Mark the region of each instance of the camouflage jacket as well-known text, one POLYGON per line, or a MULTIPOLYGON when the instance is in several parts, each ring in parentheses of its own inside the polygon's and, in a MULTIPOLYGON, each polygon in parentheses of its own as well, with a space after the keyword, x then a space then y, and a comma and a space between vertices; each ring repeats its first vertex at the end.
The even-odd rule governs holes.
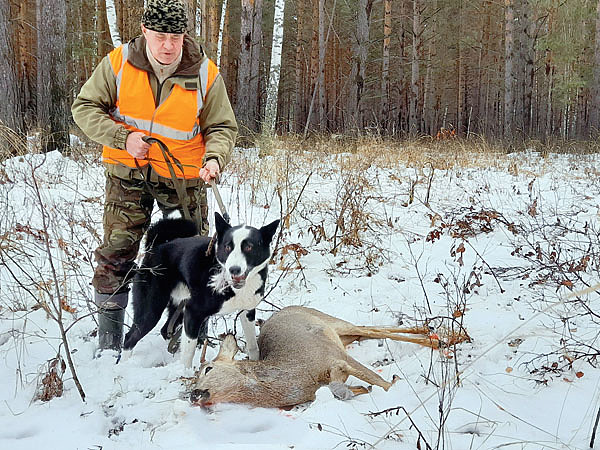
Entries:
MULTIPOLYGON (((72 114, 76 123, 89 138, 103 145, 123 149, 129 132, 124 126, 112 120, 109 113, 116 103, 117 92, 115 76, 108 57, 104 57, 79 93, 72 106, 72 114)), ((199 116, 199 121, 206 147, 205 160, 213 159, 217 160, 222 170, 229 161, 231 153, 237 134, 237 125, 222 77, 218 76, 208 93, 204 106, 199 116)), ((167 97, 175 84, 184 87, 185 82, 198 77, 199 67, 205 56, 200 46, 190 37, 185 35, 181 62, 173 75, 164 81, 160 94, 161 98, 157 98, 159 90, 159 83, 146 56, 146 42, 143 36, 135 37, 129 44, 128 61, 137 68, 147 71, 154 96, 156 106, 167 97)), ((108 172, 120 178, 139 178, 136 170, 121 165, 105 164, 108 172)))

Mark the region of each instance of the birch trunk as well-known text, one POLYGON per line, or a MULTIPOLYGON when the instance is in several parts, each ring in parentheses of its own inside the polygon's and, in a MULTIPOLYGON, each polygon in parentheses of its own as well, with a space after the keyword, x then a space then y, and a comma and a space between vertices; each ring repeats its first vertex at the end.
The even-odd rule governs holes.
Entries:
POLYGON ((285 0, 275 0, 275 6, 273 28, 273 35, 268 87, 267 92, 267 99, 265 111, 265 131, 271 134, 274 132, 276 123, 278 99, 278 95, 280 76, 282 49, 283 42, 284 20, 285 0))
POLYGON ((221 67, 221 58, 223 51, 223 44, 224 32, 227 14, 227 0, 223 0, 223 4, 222 5, 220 23, 218 36, 217 47, 217 66, 221 67))
POLYGON ((106 0, 106 16, 109 27, 111 40, 112 40, 113 46, 115 48, 119 47, 122 43, 119 30, 117 19, 117 13, 115 5, 115 0, 106 0))

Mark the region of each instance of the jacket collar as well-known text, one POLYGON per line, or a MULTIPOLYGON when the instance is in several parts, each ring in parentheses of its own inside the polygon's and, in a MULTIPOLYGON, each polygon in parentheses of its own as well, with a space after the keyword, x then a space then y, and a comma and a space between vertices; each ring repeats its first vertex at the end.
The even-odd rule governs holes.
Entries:
MULTIPOLYGON (((204 57, 204 53, 202 48, 193 38, 186 34, 184 37, 184 41, 181 61, 178 67, 175 71, 172 76, 198 76, 200 64, 204 57)), ((147 57, 145 49, 146 47, 146 41, 143 34, 132 39, 129 43, 129 49, 128 62, 138 69, 153 73, 153 69, 147 57)))

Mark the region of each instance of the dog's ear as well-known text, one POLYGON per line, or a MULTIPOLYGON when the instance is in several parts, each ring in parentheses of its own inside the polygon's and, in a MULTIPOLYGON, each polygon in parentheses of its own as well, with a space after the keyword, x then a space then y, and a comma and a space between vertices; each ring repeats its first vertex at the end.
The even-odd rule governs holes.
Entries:
POLYGON ((225 232, 231 227, 218 212, 215 212, 215 224, 216 230, 218 235, 222 235, 225 232))
POLYGON ((275 233, 280 222, 280 220, 276 220, 271 223, 262 227, 260 230, 260 232, 263 238, 266 243, 270 243, 275 233))

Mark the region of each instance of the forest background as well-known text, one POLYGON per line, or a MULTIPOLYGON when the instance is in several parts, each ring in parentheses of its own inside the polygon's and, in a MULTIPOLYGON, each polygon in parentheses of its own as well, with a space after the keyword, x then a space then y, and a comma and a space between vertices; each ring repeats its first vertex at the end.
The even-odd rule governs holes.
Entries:
MULTIPOLYGON (((241 144, 262 133, 369 135, 385 136, 480 137, 512 143, 594 139, 597 133, 600 102, 600 1, 582 0, 286 0, 185 0, 190 12, 189 29, 220 68, 241 127, 241 144)), ((41 131, 47 150, 67 147, 73 126, 69 106, 102 57, 114 47, 139 34, 143 0, 1 0, 0 9, 0 90, 5 96, 0 105, 0 122, 21 135, 41 131)))

